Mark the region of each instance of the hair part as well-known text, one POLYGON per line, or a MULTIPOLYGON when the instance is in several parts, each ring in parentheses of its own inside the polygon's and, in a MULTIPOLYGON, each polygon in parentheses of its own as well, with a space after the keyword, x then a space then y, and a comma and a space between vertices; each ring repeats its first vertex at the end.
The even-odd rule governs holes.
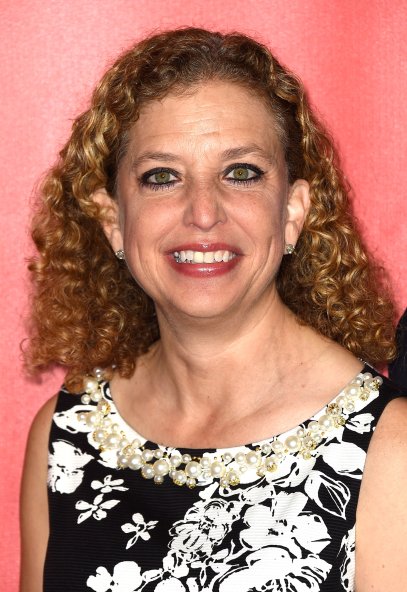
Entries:
POLYGON ((280 296, 301 321, 341 344, 359 357, 373 364, 383 364, 394 357, 394 310, 385 285, 385 274, 369 258, 356 227, 346 187, 337 160, 332 140, 314 116, 300 81, 279 63, 266 47, 246 36, 238 33, 224 34, 193 28, 186 28, 155 35, 142 41, 123 54, 106 73, 93 93, 90 108, 75 120, 71 136, 60 154, 59 161, 49 172, 42 187, 40 206, 34 218, 32 235, 39 254, 29 262, 34 284, 30 345, 26 353, 26 367, 34 373, 56 363, 67 368, 67 386, 78 391, 82 388, 82 378, 96 366, 115 367, 124 376, 132 375, 137 359, 160 337, 153 302, 136 283, 125 265, 117 260, 99 225, 104 214, 92 199, 94 191, 103 187, 114 197, 119 163, 126 153, 129 133, 144 105, 173 93, 195 92, 196 86, 212 80, 220 80, 240 85, 264 101, 271 110, 284 152, 290 184, 301 177, 309 182, 311 207, 294 256, 284 258, 276 281, 280 296))

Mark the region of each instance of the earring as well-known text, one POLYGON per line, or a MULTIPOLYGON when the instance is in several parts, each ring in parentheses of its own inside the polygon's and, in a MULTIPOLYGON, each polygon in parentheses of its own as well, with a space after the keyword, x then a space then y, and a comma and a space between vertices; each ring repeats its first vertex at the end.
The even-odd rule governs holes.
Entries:
POLYGON ((125 254, 123 249, 121 249, 115 252, 115 256, 120 260, 124 260, 125 258, 125 254))
POLYGON ((290 255, 294 253, 295 249, 295 246, 292 244, 286 244, 285 247, 285 254, 286 254, 290 255))

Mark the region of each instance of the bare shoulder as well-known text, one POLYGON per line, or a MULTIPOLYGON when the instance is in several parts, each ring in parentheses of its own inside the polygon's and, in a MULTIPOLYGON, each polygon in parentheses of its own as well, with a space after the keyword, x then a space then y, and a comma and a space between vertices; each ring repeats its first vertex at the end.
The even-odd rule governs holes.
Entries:
POLYGON ((21 537, 21 571, 20 592, 36 592, 42 590, 42 574, 49 531, 48 518, 47 485, 47 474, 48 464, 47 457, 49 436, 52 419, 56 404, 57 394, 44 404, 37 414, 32 424, 28 437, 21 488, 20 509, 21 537))
POLYGON ((34 445, 42 441, 48 442, 49 432, 58 397, 58 394, 56 394, 46 401, 36 414, 31 426, 28 439, 28 444, 34 443, 34 445))
POLYGON ((51 424, 56 405, 58 395, 54 395, 43 405, 37 413, 32 423, 28 436, 26 450, 22 484, 24 488, 24 480, 30 475, 33 465, 36 469, 35 473, 40 469, 45 467, 45 472, 47 469, 47 460, 48 442, 51 424))
POLYGON ((398 398, 388 404, 379 421, 369 447, 357 511, 356 536, 356 592, 382 592, 386 591, 399 592, 407 590, 407 579, 405 545, 407 534, 407 398, 398 398))

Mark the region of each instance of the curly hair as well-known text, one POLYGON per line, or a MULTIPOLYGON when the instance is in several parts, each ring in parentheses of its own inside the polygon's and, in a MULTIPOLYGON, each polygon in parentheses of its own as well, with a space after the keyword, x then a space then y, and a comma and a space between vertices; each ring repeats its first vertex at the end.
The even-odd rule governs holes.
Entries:
POLYGON ((332 140, 314 116, 300 81, 279 63, 266 47, 241 33, 222 34, 194 28, 185 28, 155 35, 137 44, 121 56, 105 74, 93 94, 90 107, 74 122, 71 136, 42 185, 41 203, 34 218, 32 236, 39 253, 29 264, 34 283, 31 337, 26 354, 26 365, 30 371, 41 371, 55 363, 67 368, 67 385, 79 390, 83 376, 97 366, 114 367, 124 376, 131 376, 137 359, 160 337, 153 302, 135 282, 126 266, 116 258, 101 228, 103 212, 91 198, 94 191, 103 187, 114 197, 118 165, 126 150, 129 130, 138 117, 141 106, 172 93, 186 92, 209 80, 221 80, 242 86, 264 100, 272 112, 284 151, 290 183, 302 177, 310 184, 311 207, 294 256, 284 257, 277 279, 277 288, 282 299, 301 321, 341 344, 357 356, 373 364, 383 364, 394 356, 394 310, 383 279, 383 271, 370 260, 357 230, 348 195, 349 191, 341 174, 332 140))

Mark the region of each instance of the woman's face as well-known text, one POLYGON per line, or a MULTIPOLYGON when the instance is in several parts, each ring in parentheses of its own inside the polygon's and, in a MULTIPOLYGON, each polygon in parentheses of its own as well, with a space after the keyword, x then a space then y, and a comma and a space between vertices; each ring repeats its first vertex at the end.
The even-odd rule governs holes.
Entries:
POLYGON ((106 225, 105 229, 114 250, 124 248, 127 265, 134 277, 162 311, 173 311, 194 317, 211 318, 251 308, 275 293, 275 278, 283 255, 285 243, 296 244, 308 206, 308 184, 300 180, 289 186, 283 153, 272 116, 262 101, 238 85, 218 81, 199 85, 193 93, 179 96, 171 95, 145 106, 131 131, 129 145, 118 171, 118 204, 111 202, 116 211, 117 225, 106 225))

